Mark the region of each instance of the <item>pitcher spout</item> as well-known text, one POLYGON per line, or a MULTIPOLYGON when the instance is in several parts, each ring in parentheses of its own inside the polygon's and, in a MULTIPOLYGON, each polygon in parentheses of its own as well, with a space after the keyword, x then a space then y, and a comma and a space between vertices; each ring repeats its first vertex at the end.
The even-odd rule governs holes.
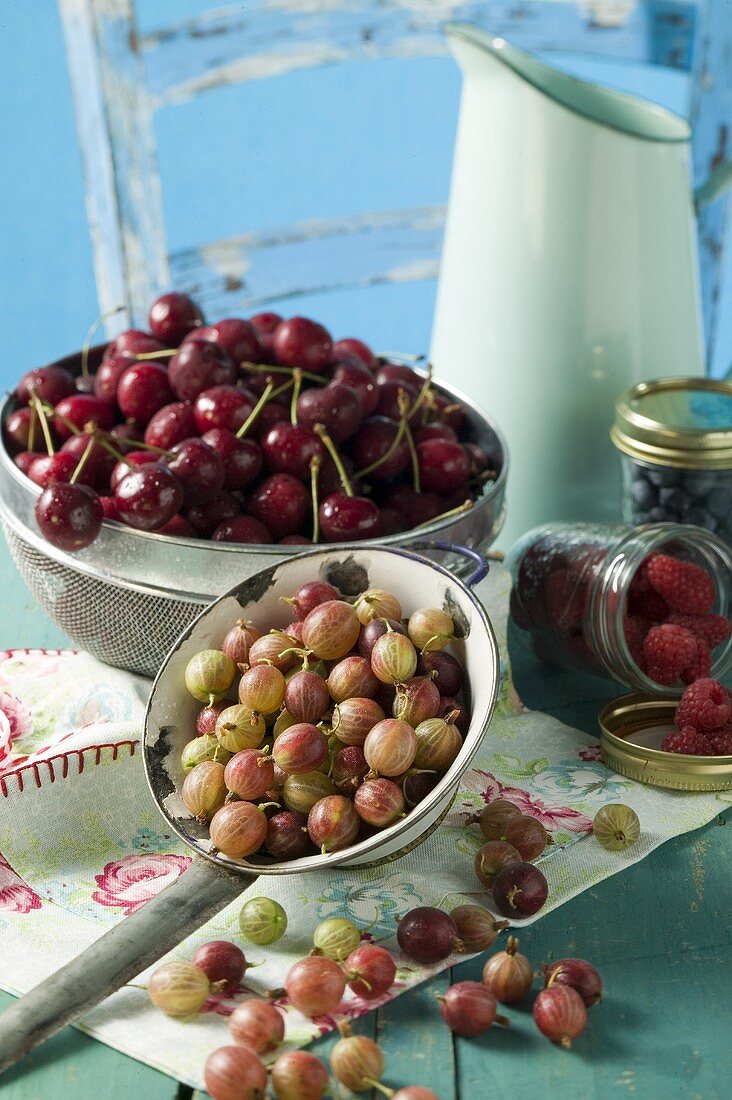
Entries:
POLYGON ((451 50, 466 77, 488 76, 497 64, 512 72, 518 81, 531 85, 549 99, 581 117, 642 140, 666 143, 690 142, 691 130, 687 121, 669 110, 635 96, 573 77, 542 61, 532 54, 513 46, 504 39, 475 24, 455 21, 447 24, 445 30, 451 50))

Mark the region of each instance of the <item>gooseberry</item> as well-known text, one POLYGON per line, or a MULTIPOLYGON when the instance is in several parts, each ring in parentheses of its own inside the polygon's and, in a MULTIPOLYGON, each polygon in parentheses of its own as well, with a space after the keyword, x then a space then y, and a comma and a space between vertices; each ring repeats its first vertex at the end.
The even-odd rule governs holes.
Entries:
POLYGON ((238 665, 249 663, 249 655, 251 646, 262 634, 249 622, 240 618, 227 633, 222 643, 221 649, 238 665))
POLYGON ((282 671, 272 664, 255 664, 244 672, 239 683, 238 693, 240 702, 251 709, 256 714, 272 714, 280 708, 284 700, 286 685, 285 678, 282 671))
POLYGON ((379 723, 385 719, 384 711, 376 701, 370 698, 353 697, 345 699, 336 705, 333 711, 332 722, 332 731, 340 741, 347 745, 363 746, 370 731, 379 723))
POLYGON ((212 760, 222 764, 226 764, 230 756, 229 752, 224 749, 213 735, 209 733, 195 738, 186 744, 181 754, 181 764, 185 771, 189 771, 199 763, 205 761, 212 760))
POLYGON ((304 619, 302 637, 304 646, 322 660, 337 660, 348 654, 359 638, 360 624, 356 613, 351 605, 341 600, 331 600, 317 605, 304 619))
POLYGON ((394 631, 388 631, 376 640, 371 651, 371 667, 378 680, 388 684, 398 684, 403 683, 413 677, 417 663, 417 653, 410 639, 394 631))
POLYGON ((409 911, 398 923, 397 938, 400 947, 405 954, 419 962, 430 964, 440 961, 454 952, 462 952, 463 948, 455 923, 449 915, 434 907, 422 906, 409 911))
POLYGON ((393 985, 396 977, 397 967, 389 951, 382 947, 371 943, 364 943, 351 952, 344 963, 348 974, 348 985, 355 994, 362 999, 369 1000, 377 998, 387 992, 393 985))
POLYGON ((316 769, 328 758, 328 740, 321 730, 313 724, 302 722, 291 726, 282 732, 274 743, 272 751, 274 761, 285 773, 301 775, 316 769))
POLYGON ((495 904, 502 914, 509 917, 522 917, 531 916, 543 907, 548 895, 548 883, 541 870, 530 862, 508 863, 500 870, 493 881, 492 890, 495 904))
POLYGON ((602 996, 602 981, 600 975, 594 966, 585 960, 570 957, 558 960, 550 965, 544 964, 542 970, 546 987, 551 987, 557 984, 570 986, 578 992, 587 1008, 599 1002, 602 996))
POLYGON ((286 860, 295 859, 305 855, 310 847, 310 843, 307 828, 307 817, 303 814, 290 811, 284 811, 269 819, 265 844, 268 852, 279 860, 286 860))
POLYGON ((392 708, 393 716, 407 722, 416 729, 420 723, 436 717, 439 711, 441 698, 439 691, 434 681, 429 677, 415 677, 410 680, 398 686, 392 708))
POLYGON ((454 638, 454 623, 450 614, 442 610, 434 608, 425 608, 416 610, 409 618, 407 628, 408 635, 416 648, 425 653, 441 650, 454 638))
POLYGON ((505 920, 497 921, 492 913, 484 907, 476 904, 463 904, 451 910, 450 915, 456 926, 458 935, 463 944, 466 953, 480 953, 488 949, 495 941, 500 931, 508 927, 509 922, 505 920))
POLYGON ((313 935, 314 946, 320 953, 333 960, 341 962, 357 948, 361 941, 361 933, 354 923, 347 918, 335 917, 324 920, 317 926, 313 935))
POLYGON ((267 946, 279 940, 285 933, 288 921, 286 913, 282 906, 274 900, 264 897, 256 897, 248 900, 243 906, 239 914, 239 924, 242 935, 247 940, 260 946, 267 946))
POLYGON ((272 785, 274 778, 274 763, 271 756, 257 749, 247 749, 235 754, 225 766, 225 782, 228 789, 244 801, 254 801, 262 797, 272 785))
POLYGON ((330 777, 319 771, 311 771, 306 773, 297 775, 287 775, 284 784, 282 793, 283 799, 289 810, 308 815, 318 801, 327 796, 338 793, 335 785, 330 777))
POLYGON ((239 986, 247 968, 247 962, 244 954, 239 947, 229 941, 221 940, 213 940, 206 943, 197 948, 192 957, 193 964, 203 970, 211 983, 223 983, 222 987, 239 986))
POLYGON ((370 663, 366 658, 358 656, 350 656, 344 658, 332 668, 327 680, 327 688, 330 696, 336 703, 340 703, 349 698, 358 697, 372 697, 376 691, 379 683, 372 670, 370 663))
POLYGON ((187 663, 184 675, 186 688, 194 698, 209 705, 225 696, 232 684, 237 671, 234 661, 220 650, 203 650, 192 657, 187 663))
POLYGON ((391 593, 381 589, 370 588, 361 593, 354 602, 354 609, 361 624, 366 625, 374 619, 394 619, 398 620, 402 618, 402 609, 398 599, 391 593))
POLYGON ((485 887, 492 888, 495 878, 499 871, 508 864, 521 862, 521 858, 517 850, 511 845, 504 841, 497 840, 488 842, 481 847, 476 854, 474 862, 474 867, 477 878, 485 887))
POLYGON ((192 768, 185 777, 181 790, 181 797, 186 807, 196 820, 202 823, 209 821, 224 804, 227 793, 224 764, 211 760, 203 760, 192 768))
POLYGON ((285 1032, 285 1023, 283 1015, 274 1005, 259 999, 251 999, 236 1006, 228 1020, 229 1028, 235 1043, 248 1048, 258 1054, 262 1054, 274 1049, 283 1041, 285 1032))
POLYGON ((510 818, 506 823, 504 831, 505 840, 518 851, 523 861, 530 862, 536 859, 545 849, 550 840, 548 833, 542 824, 536 819, 528 815, 520 814, 510 818))
POLYGON ((513 937, 509 937, 505 949, 490 957, 484 965, 482 978, 483 982, 500 1002, 508 1004, 518 1002, 529 992, 533 981, 533 971, 528 958, 518 952, 519 941, 513 937))
POLYGON ((207 1058, 204 1068, 204 1078, 206 1089, 214 1100, 264 1100, 267 1083, 267 1071, 257 1055, 245 1046, 225 1046, 213 1051, 207 1058))
POLYGON ((152 1002, 167 1015, 176 1018, 183 1018, 192 1015, 198 1011, 209 997, 211 984, 208 977, 198 966, 186 961, 172 961, 163 964, 154 970, 148 982, 147 991, 152 1002))
POLYGON ((357 838, 360 828, 360 817, 352 801, 342 795, 327 795, 315 803, 308 816, 308 832, 311 840, 323 853, 340 850, 350 845, 357 838))
POLYGON ((328 709, 331 701, 328 687, 322 677, 313 671, 304 669, 295 673, 286 683, 284 698, 284 703, 287 710, 297 722, 316 723, 320 721, 328 709))
POLYGON ((470 817, 466 824, 477 823, 486 840, 491 841, 499 841, 503 839, 506 824, 510 818, 521 814, 520 809, 508 800, 499 798, 492 801, 477 814, 470 817))
POLYGON ((609 804, 602 807, 595 816, 593 823, 593 833, 598 842, 606 849, 612 851, 623 850, 636 842, 640 834, 640 822, 638 816, 633 809, 622 804, 609 804))
POLYGON ((584 1030, 587 1022, 587 1010, 580 994, 573 988, 567 985, 556 984, 539 992, 533 1005, 533 1016, 538 1028, 548 1038, 568 1050, 573 1040, 584 1030))
POLYGON ((289 969, 285 981, 285 989, 288 997, 293 1006, 307 1016, 319 1016, 332 1012, 340 1002, 344 994, 346 982, 344 973, 337 963, 323 956, 309 956, 296 963, 289 969))
POLYGON ((446 771, 457 757, 462 747, 462 738, 457 727, 452 723, 452 714, 445 718, 430 718, 420 723, 415 730, 417 745, 414 761, 415 767, 437 771, 446 771))
POLYGON ((305 1051, 299 1050, 292 1050, 281 1054, 272 1066, 272 1085, 277 1100, 321 1100, 328 1088, 329 1079, 327 1070, 317 1057, 305 1051))
POLYGON ((225 805, 214 814, 210 824, 210 836, 213 847, 227 857, 234 859, 242 859, 256 851, 264 842, 267 831, 267 818, 260 808, 248 802, 232 802, 225 805))
POLYGON ((372 771, 378 775, 397 776, 407 771, 413 763, 417 749, 417 739, 415 731, 409 724, 398 719, 385 719, 376 724, 369 732, 363 746, 364 755, 372 771))
POLYGON ((259 747, 264 739, 266 732, 266 722, 262 715, 254 712, 248 707, 241 704, 236 704, 228 707, 220 713, 216 721, 216 738, 223 748, 232 753, 259 747))
POLYGON ((474 1037, 483 1033, 496 1021, 508 1026, 510 1021, 505 1017, 498 1016, 496 997, 485 985, 474 981, 463 981, 452 985, 440 999, 440 1011, 443 1019, 452 1032, 463 1037, 474 1037))
POLYGON ((330 1054, 330 1063, 334 1074, 338 1081, 354 1092, 362 1092, 370 1090, 375 1082, 379 1081, 384 1072, 385 1060, 382 1051, 374 1041, 363 1035, 347 1035, 338 1040, 330 1054))
POLYGON ((356 790, 353 803, 359 817, 368 824, 378 828, 385 828, 404 816, 405 808, 405 800, 401 788, 387 779, 380 778, 364 782, 356 790))

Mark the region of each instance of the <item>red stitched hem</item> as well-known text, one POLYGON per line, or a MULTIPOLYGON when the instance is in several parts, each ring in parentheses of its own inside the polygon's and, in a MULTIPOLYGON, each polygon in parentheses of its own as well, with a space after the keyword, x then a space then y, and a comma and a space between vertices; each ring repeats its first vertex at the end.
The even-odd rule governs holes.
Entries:
POLYGON ((42 787, 41 769, 46 768, 50 782, 55 782, 56 778, 66 779, 69 774, 68 759, 76 757, 79 775, 83 773, 85 764, 85 754, 91 752, 95 753, 94 764, 100 764, 103 749, 112 748, 112 760, 117 760, 120 748, 128 748, 130 756, 134 756, 136 750, 140 743, 140 740, 127 740, 118 742, 91 746, 82 749, 74 750, 25 765, 16 771, 0 776, 0 797, 8 797, 8 781, 16 778, 18 791, 22 793, 25 788, 24 773, 31 772, 37 788, 42 787), (54 763, 61 761, 61 771, 54 769, 54 763))
POLYGON ((40 654, 52 656, 58 656, 67 653, 74 654, 78 654, 83 651, 76 649, 45 648, 39 647, 30 648, 24 647, 0 650, 0 659, 6 659, 16 654, 28 655, 35 654, 40 654))

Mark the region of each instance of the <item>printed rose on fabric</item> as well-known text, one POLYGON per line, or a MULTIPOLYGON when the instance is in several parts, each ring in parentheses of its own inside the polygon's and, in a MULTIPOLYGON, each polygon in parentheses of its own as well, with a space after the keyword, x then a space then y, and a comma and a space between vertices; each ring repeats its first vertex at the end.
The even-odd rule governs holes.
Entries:
POLYGON ((32 732, 32 713, 25 703, 8 692, 3 690, 0 694, 0 712, 7 718, 10 729, 10 739, 14 740, 32 732))
POLYGON ((504 786, 492 773, 474 770, 467 773, 463 780, 463 785, 471 791, 480 790, 482 801, 487 804, 498 796, 514 803, 521 812, 538 819, 550 833, 561 829, 571 832, 589 832, 592 828, 592 820, 584 814, 571 808, 559 805, 548 805, 538 798, 533 798, 524 790, 515 787, 504 786))
POLYGON ((24 914, 41 907, 41 899, 17 874, 1 855, 0 858, 0 908, 24 914))
POLYGON ((2 768, 4 762, 7 761, 10 755, 11 737, 11 729, 9 721, 4 712, 0 709, 0 768, 2 768))
POLYGON ((602 754, 600 744, 580 748, 578 754, 583 761, 592 762, 602 761, 602 754))
POLYGON ((123 916, 128 916, 174 881, 191 863, 191 857, 172 854, 125 855, 121 860, 108 863, 100 875, 94 876, 99 889, 92 894, 92 900, 105 907, 123 909, 123 916))

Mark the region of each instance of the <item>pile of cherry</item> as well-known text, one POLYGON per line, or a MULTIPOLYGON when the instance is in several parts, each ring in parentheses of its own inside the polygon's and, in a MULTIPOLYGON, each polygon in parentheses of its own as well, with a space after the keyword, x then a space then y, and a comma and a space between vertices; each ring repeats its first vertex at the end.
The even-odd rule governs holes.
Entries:
POLYGON ((410 366, 377 359, 366 343, 351 337, 334 342, 324 326, 301 316, 285 319, 271 312, 206 325, 201 311, 187 295, 169 292, 152 303, 148 332, 128 329, 108 345, 95 375, 88 374, 86 354, 79 379, 57 364, 28 371, 16 389, 17 406, 4 423, 4 440, 18 467, 43 490, 35 511, 40 530, 52 544, 71 552, 87 546, 98 536, 104 518, 165 535, 259 544, 359 540, 399 533, 470 506, 487 481, 495 479, 502 463, 498 441, 492 454, 469 440, 463 411, 410 366))
POLYGON ((452 616, 438 608, 418 608, 406 619, 396 596, 372 587, 348 603, 330 583, 317 580, 302 584, 290 599, 295 618, 286 628, 262 633, 246 620, 235 623, 218 649, 200 651, 186 664, 185 685, 192 697, 205 704, 196 721, 198 735, 183 749, 182 764, 186 773, 180 793, 187 809, 200 823, 207 823, 215 851, 239 860, 259 851, 276 860, 295 859, 310 853, 340 850, 398 821, 429 793, 458 756, 470 718, 461 697, 465 674, 458 660, 445 650, 456 634, 452 616))

